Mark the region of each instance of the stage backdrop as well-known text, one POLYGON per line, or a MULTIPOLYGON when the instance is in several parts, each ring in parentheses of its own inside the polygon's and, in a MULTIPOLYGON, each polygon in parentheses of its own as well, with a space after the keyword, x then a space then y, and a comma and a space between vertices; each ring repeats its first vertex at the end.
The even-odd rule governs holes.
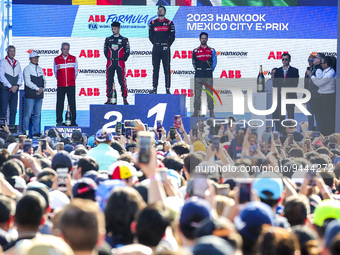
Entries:
MULTIPOLYGON (((299 69, 300 77, 303 77, 307 66, 307 58, 311 53, 322 52, 328 55, 336 55, 337 21, 337 7, 198 7, 168 6, 166 17, 174 22, 176 30, 176 39, 171 48, 171 93, 187 95, 187 106, 189 110, 189 100, 192 95, 190 88, 190 78, 194 77, 191 55, 193 49, 199 46, 199 34, 204 31, 209 34, 208 45, 217 50, 217 65, 214 74, 214 78, 236 79, 257 77, 260 64, 264 68, 266 79, 270 77, 269 73, 272 68, 282 66, 281 53, 288 52, 292 57, 291 65, 299 69), (315 17, 324 17, 327 21, 319 23, 316 28, 315 17)), ((88 126, 88 112, 90 104, 103 104, 106 100, 106 70, 106 59, 103 53, 104 38, 112 34, 110 24, 114 21, 121 21, 121 34, 129 38, 132 52, 126 64, 127 72, 128 102, 134 104, 134 94, 146 94, 152 86, 152 61, 151 57, 152 45, 148 38, 148 23, 156 17, 157 8, 153 6, 107 6, 65 5, 31 5, 13 4, 13 43, 17 49, 17 57, 23 68, 29 63, 28 54, 34 50, 40 54, 40 66, 44 68, 47 81, 43 106, 42 125, 55 125, 56 85, 53 68, 53 59, 61 53, 60 48, 62 41, 71 43, 70 53, 78 58, 79 70, 77 81, 77 98, 78 124, 88 126)), ((165 93, 163 72, 161 67, 158 93, 165 93)), ((122 104, 121 92, 117 103, 122 104)), ((116 88, 121 89, 115 77, 116 88)))

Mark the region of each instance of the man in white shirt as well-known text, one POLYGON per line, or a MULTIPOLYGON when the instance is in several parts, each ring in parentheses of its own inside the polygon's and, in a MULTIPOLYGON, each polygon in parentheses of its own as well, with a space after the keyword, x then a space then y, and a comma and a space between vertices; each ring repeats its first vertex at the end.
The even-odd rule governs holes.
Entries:
POLYGON ((335 132, 335 102, 336 98, 335 93, 335 78, 336 74, 334 69, 332 67, 332 61, 331 57, 327 56, 321 60, 321 63, 323 70, 322 74, 320 78, 314 75, 311 76, 312 81, 315 85, 319 87, 318 93, 320 94, 320 98, 319 102, 320 102, 319 118, 317 118, 317 124, 319 128, 321 133, 326 136, 331 134, 335 132))
POLYGON ((8 105, 9 107, 9 124, 14 126, 16 116, 18 96, 19 86, 21 86, 23 78, 22 73, 21 67, 18 61, 14 59, 16 51, 14 46, 10 45, 7 49, 7 56, 0 61, 0 118, 6 118, 7 110, 8 105))

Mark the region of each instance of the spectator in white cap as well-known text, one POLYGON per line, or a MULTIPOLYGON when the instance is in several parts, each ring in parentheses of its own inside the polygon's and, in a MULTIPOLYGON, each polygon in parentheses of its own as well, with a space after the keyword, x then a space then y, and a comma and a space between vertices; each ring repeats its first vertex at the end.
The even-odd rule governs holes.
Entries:
POLYGON ((32 134, 40 134, 40 122, 42 103, 44 95, 44 88, 46 84, 45 76, 42 67, 38 66, 39 60, 39 56, 37 52, 34 51, 29 54, 30 63, 24 70, 23 75, 24 73, 25 93, 25 102, 23 122, 23 130, 25 131, 29 130, 29 124, 32 113, 33 113, 33 127, 32 134))

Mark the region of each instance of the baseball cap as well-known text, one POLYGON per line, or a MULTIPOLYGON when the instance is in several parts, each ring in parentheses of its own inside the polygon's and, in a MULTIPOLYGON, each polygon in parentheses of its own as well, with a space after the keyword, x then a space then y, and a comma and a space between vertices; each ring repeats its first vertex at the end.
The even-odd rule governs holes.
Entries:
POLYGON ((22 193, 26 187, 27 186, 25 181, 22 177, 16 176, 14 176, 6 180, 11 184, 12 188, 13 187, 17 190, 22 193))
POLYGON ((314 212, 314 224, 321 227, 324 225, 324 221, 327 219, 340 219, 340 201, 327 199, 328 200, 323 200, 316 208, 314 212))
POLYGON ((244 208, 234 219, 234 224, 239 233, 243 236, 251 240, 255 240, 259 237, 260 231, 258 228, 265 224, 274 225, 274 217, 273 213, 271 209, 268 205, 257 201, 246 203, 244 208))
POLYGON ((83 175, 83 177, 91 178, 92 180, 96 180, 96 178, 97 178, 99 174, 98 171, 94 170, 89 170, 91 171, 86 171, 83 175))
POLYGON ((327 226, 325 232, 324 239, 327 247, 330 248, 332 241, 336 235, 340 233, 340 221, 338 220, 332 220, 327 226))
POLYGON ((60 152, 56 153, 52 159, 52 167, 55 171, 58 167, 59 168, 67 167, 69 170, 69 172, 72 168, 72 160, 68 152, 64 151, 58 151, 60 152))
POLYGON ((198 223, 207 218, 211 218, 211 208, 209 204, 206 200, 198 198, 199 197, 192 197, 186 201, 182 209, 179 222, 180 222, 180 225, 186 225, 195 228, 199 226, 199 224, 198 223))
POLYGON ((255 189, 259 197, 263 199, 270 199, 275 200, 279 199, 284 189, 282 180, 279 175, 273 172, 266 172, 258 175, 255 179, 252 185, 252 188, 255 189), (271 196, 269 195, 264 192, 268 191, 274 195, 271 196))
POLYGON ((101 142, 108 142, 112 140, 112 136, 111 132, 110 132, 106 129, 101 129, 97 131, 96 136, 96 141, 101 142))
POLYGON ((231 245, 225 240, 219 237, 212 235, 208 236, 206 236, 199 238, 195 246, 194 245, 193 254, 196 255, 207 255, 205 254, 213 255, 217 255, 234 254, 235 252, 231 245))
POLYGON ((64 207, 70 203, 70 200, 66 194, 58 190, 54 190, 49 192, 50 208, 53 210, 64 207))
POLYGON ((125 161, 117 161, 110 166, 108 171, 107 174, 113 178, 111 179, 116 179, 120 180, 129 178, 133 176, 137 176, 140 177, 144 174, 140 171, 137 171, 136 168, 129 163, 125 161))
POLYGON ((335 166, 340 160, 340 156, 336 156, 338 157, 335 157, 334 162, 333 162, 335 166))
POLYGON ((104 211, 105 207, 106 207, 107 201, 111 193, 111 189, 112 190, 117 187, 125 187, 126 185, 126 183, 124 181, 120 180, 105 180, 99 185, 95 192, 95 198, 98 203, 103 211, 104 211))
POLYGON ((34 51, 29 54, 29 58, 40 57, 38 53, 35 51, 34 51))
POLYGON ((97 188, 97 183, 96 185, 95 181, 90 178, 88 178, 84 177, 84 178, 79 179, 75 184, 72 189, 72 194, 74 198, 92 199, 95 200, 95 192, 97 188))
POLYGON ((194 152, 201 151, 206 152, 206 146, 200 141, 198 140, 193 143, 194 152))
POLYGON ((71 137, 72 139, 77 141, 82 139, 82 134, 80 130, 74 130, 72 133, 71 137))
POLYGON ((69 255, 73 255, 74 253, 70 247, 64 240, 59 237, 58 237, 51 235, 37 235, 36 237, 31 240, 23 240, 25 241, 20 244, 20 250, 24 253, 21 253, 27 255, 48 254, 69 255))
POLYGON ((209 235, 213 235, 218 236, 224 238, 224 237, 228 237, 231 233, 236 232, 235 228, 232 222, 228 219, 224 217, 219 217, 217 218, 208 218, 204 220, 200 223, 200 227, 195 230, 195 235, 196 237, 200 237, 209 235))

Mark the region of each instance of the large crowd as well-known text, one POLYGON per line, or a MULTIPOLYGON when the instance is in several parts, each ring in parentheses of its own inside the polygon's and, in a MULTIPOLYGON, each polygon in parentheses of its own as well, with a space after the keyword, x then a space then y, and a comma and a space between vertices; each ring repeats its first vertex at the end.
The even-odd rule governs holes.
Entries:
POLYGON ((340 179, 340 134, 334 133, 328 136, 308 130, 308 122, 300 123, 301 131, 296 127, 289 127, 277 135, 268 129, 262 134, 258 134, 256 129, 242 125, 242 121, 229 116, 229 124, 210 126, 209 120, 199 119, 192 126, 190 132, 186 132, 181 121, 177 122, 177 127, 174 136, 162 128, 147 131, 152 139, 150 150, 145 151, 145 144, 138 140, 146 126, 139 120, 134 120, 135 126, 131 131, 119 134, 102 129, 90 137, 75 129, 70 138, 65 138, 55 129, 48 130, 28 149, 22 136, 18 139, 10 133, 6 124, 0 132, 0 191, 0 244, 4 254, 285 254, 340 254, 340 205, 339 198, 340 179))

